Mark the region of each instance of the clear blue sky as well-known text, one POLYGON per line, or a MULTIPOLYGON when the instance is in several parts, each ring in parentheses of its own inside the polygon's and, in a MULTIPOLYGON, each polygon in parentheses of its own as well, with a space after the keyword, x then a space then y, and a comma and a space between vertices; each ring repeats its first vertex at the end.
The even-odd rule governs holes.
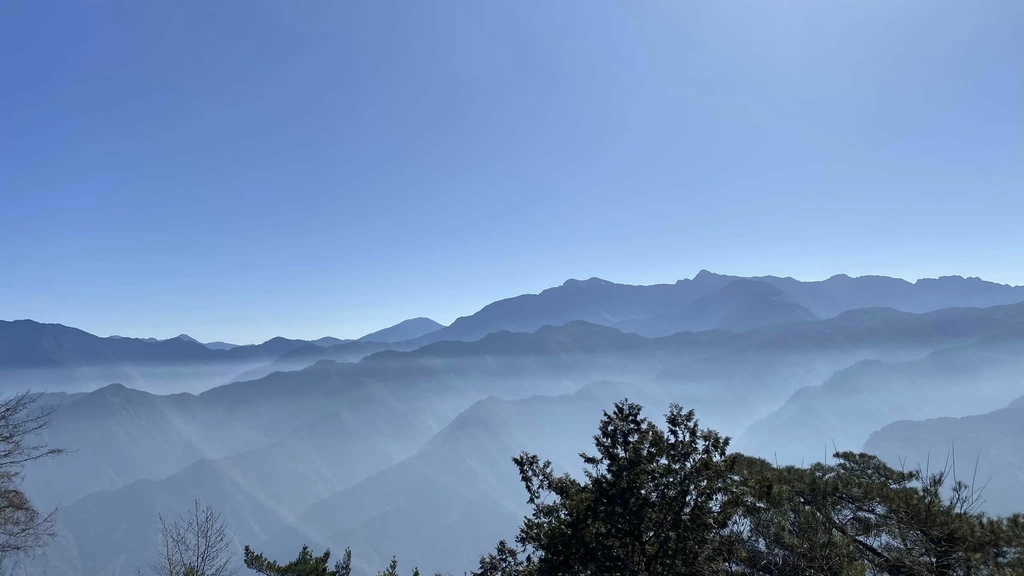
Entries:
POLYGON ((446 323, 495 299, 590 276, 631 283, 673 281, 704 268, 727 273, 791 275, 803 279, 877 273, 913 278, 957 273, 1024 285, 1024 2, 935 0, 698 2, 506 1, 98 2, 11 0, 0 4, 0 316, 72 324, 95 333, 166 337, 185 331, 205 340, 259 341, 269 337, 354 336, 408 317, 426 315, 446 323))

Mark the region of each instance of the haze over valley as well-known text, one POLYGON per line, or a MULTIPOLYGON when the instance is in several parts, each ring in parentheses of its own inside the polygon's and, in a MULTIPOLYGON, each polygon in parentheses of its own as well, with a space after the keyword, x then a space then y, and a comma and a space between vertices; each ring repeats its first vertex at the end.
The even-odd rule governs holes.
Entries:
POLYGON ((976 464, 991 492, 982 507, 993 515, 1015 512, 1024 474, 1016 447, 1024 438, 1011 415, 1024 396, 1024 288, 959 277, 917 280, 839 275, 812 283, 781 277, 740 278, 703 271, 670 285, 634 286, 599 279, 571 280, 541 292, 502 299, 444 326, 421 317, 351 340, 300 341, 275 338, 259 345, 211 346, 183 336, 166 340, 98 337, 74 328, 25 320, 0 323, 3 380, 8 396, 26 387, 45 392, 38 404, 58 407, 39 440, 70 453, 31 463, 22 488, 43 509, 58 507, 57 536, 30 564, 30 573, 100 575, 129 573, 158 554, 157 519, 198 498, 220 511, 233 538, 284 559, 305 543, 320 549, 350 545, 358 573, 371 573, 391 557, 454 574, 474 568, 482 549, 512 536, 527 507, 510 457, 523 451, 545 454, 562 470, 575 471, 602 412, 623 397, 657 409, 675 402, 696 410, 702 422, 734 438, 733 449, 775 462, 797 464, 826 460, 837 450, 869 451, 896 465, 942 457, 955 448, 962 467, 976 464))

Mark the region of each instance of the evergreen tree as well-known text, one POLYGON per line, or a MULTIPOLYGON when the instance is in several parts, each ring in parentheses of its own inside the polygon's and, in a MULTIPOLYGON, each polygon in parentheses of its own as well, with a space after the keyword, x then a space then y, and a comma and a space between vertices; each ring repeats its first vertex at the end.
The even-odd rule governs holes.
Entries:
POLYGON ((595 439, 596 455, 581 454, 587 469, 583 483, 567 475, 555 475, 550 462, 525 453, 514 459, 527 491, 533 515, 525 519, 516 540, 526 559, 513 558, 506 545, 481 561, 478 574, 489 576, 519 574, 638 576, 673 574, 694 575, 713 574, 724 552, 722 535, 732 516, 726 497, 731 479, 730 461, 726 457, 728 439, 711 430, 701 429, 693 411, 684 411, 674 404, 666 417, 667 431, 641 416, 642 407, 624 400, 603 416, 595 439))
POLYGON ((480 559, 477 576, 678 576, 733 575, 766 576, 992 576, 1024 573, 1024 517, 990 518, 976 511, 980 495, 971 487, 952 478, 952 468, 935 473, 895 470, 874 456, 849 452, 838 453, 831 464, 818 463, 806 468, 774 466, 763 460, 737 454, 725 455, 729 440, 712 431, 701 429, 693 413, 672 405, 663 431, 641 415, 641 407, 624 400, 603 416, 595 441, 596 455, 581 454, 587 467, 583 480, 554 473, 550 462, 525 452, 515 459, 533 512, 524 520, 513 547, 502 540, 494 552, 480 559))
POLYGON ((304 545, 296 559, 286 564, 282 565, 266 558, 263 554, 257 553, 248 546, 244 547, 244 563, 247 568, 265 576, 351 576, 351 551, 346 549, 341 560, 335 562, 334 566, 330 567, 330 550, 326 550, 323 554, 318 556, 313 554, 309 547, 304 545))

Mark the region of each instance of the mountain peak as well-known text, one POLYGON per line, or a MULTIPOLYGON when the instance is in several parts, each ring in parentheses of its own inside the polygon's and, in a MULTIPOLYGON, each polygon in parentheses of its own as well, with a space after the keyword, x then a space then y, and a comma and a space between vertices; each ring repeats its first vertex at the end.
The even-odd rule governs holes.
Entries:
POLYGON ((128 387, 118 382, 115 382, 99 388, 91 393, 99 397, 122 397, 135 391, 128 387))
POLYGON ((431 319, 424 317, 417 317, 408 319, 386 328, 370 333, 358 339, 364 341, 391 343, 414 339, 438 330, 445 326, 431 319))
POLYGON ((566 280, 562 285, 564 287, 584 287, 595 286, 610 285, 614 283, 597 277, 592 277, 586 280, 570 279, 566 280))
POLYGON ((175 339, 199 344, 199 341, 184 333, 183 333, 171 339, 175 339))
POLYGON ((694 281, 703 281, 722 278, 723 275, 712 272, 706 269, 701 269, 693 278, 694 281))

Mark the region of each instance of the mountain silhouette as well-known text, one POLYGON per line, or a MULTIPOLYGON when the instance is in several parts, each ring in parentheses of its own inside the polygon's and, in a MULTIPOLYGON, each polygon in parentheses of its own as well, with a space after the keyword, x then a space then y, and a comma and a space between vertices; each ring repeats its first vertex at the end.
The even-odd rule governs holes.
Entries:
POLYGON ((415 339, 435 331, 444 327, 444 326, 428 318, 420 317, 403 321, 397 324, 366 335, 358 339, 361 341, 366 341, 392 343, 415 339))
POLYGON ((653 337, 662 336, 684 331, 696 331, 718 329, 744 331, 765 326, 811 321, 818 319, 811 311, 792 300, 782 289, 762 281, 739 279, 732 281, 716 292, 701 297, 679 310, 669 314, 642 319, 619 322, 615 326, 623 330, 653 337))

